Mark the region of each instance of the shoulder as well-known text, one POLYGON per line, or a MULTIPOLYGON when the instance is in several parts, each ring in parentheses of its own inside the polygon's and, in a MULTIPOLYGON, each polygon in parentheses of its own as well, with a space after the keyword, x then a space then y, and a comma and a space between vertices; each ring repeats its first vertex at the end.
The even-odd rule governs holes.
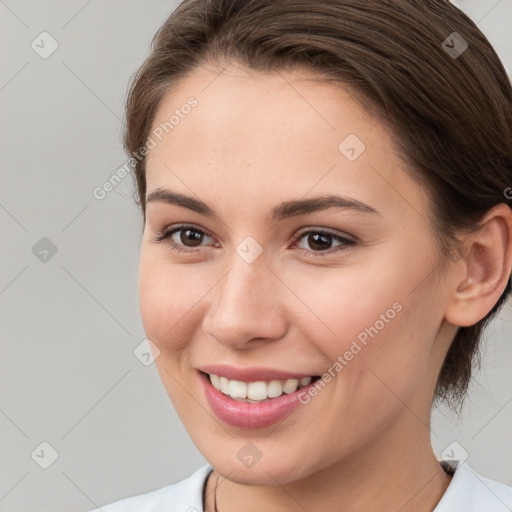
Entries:
POLYGON ((207 464, 196 471, 185 479, 156 490, 143 494, 123 499, 87 512, 160 512, 163 510, 172 510, 176 512, 203 512, 202 499, 203 488, 207 477, 213 469, 211 465, 207 464))
POLYGON ((510 512, 512 509, 512 487, 506 484, 486 477, 481 475, 465 462, 459 460, 449 461, 455 471, 451 482, 442 498, 433 512, 480 512, 486 510, 496 512, 510 512))

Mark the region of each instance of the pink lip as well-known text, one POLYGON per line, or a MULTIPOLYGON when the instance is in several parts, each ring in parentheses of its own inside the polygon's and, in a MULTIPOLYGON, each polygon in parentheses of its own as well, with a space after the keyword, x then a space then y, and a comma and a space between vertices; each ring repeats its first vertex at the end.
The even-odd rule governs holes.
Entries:
POLYGON ((266 402, 256 403, 251 403, 239 402, 230 398, 213 387, 208 376, 203 373, 198 372, 205 392, 206 398, 211 408, 218 418, 232 426, 250 428, 262 428, 273 424, 283 419, 291 413, 300 403, 298 399, 299 394, 303 392, 307 392, 309 387, 314 385, 315 381, 289 395, 284 394, 277 398, 272 399, 266 402))
POLYGON ((230 380, 237 380, 243 382, 268 381, 273 379, 278 380, 298 379, 314 375, 308 374, 292 373, 285 371, 269 368, 260 367, 238 368, 223 364, 210 364, 197 368, 202 372, 226 377, 230 380))

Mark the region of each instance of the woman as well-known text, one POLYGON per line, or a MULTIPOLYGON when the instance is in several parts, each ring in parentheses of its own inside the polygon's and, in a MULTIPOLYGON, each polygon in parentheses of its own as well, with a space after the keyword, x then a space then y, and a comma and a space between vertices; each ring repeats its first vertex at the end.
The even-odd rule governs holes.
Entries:
POLYGON ((125 146, 134 169, 138 203, 144 219, 139 276, 141 315, 163 384, 187 431, 209 463, 179 483, 102 507, 102 511, 253 511, 394 510, 404 512, 511 511, 512 488, 478 474, 454 452, 453 460, 437 460, 430 441, 430 412, 441 401, 456 409, 462 406, 483 330, 509 296, 512 261, 512 215, 505 191, 512 182, 512 89, 500 60, 485 37, 468 17, 445 0, 185 0, 156 33, 151 54, 136 74, 128 96, 125 146))

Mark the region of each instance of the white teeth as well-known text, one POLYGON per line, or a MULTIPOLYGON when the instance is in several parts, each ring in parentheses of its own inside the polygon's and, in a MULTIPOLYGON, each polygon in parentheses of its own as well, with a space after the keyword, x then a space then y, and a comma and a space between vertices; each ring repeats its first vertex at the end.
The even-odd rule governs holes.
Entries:
POLYGON ((301 379, 300 380, 300 386, 303 387, 309 385, 312 380, 312 378, 310 377, 305 377, 301 379))
POLYGON ((225 394, 229 395, 229 381, 228 379, 224 377, 220 377, 220 391, 225 394))
POLYGON ((296 391, 299 383, 298 379, 290 379, 285 382, 285 383, 283 387, 283 391, 288 394, 290 394, 296 391))
POLYGON ((284 393, 289 394, 293 393, 300 387, 308 386, 312 382, 312 377, 305 377, 300 379, 276 380, 272 380, 268 382, 262 381, 250 382, 250 383, 234 380, 230 380, 222 376, 218 376, 213 374, 209 374, 210 380, 214 388, 238 401, 256 402, 279 397, 284 393))
POLYGON ((246 382, 243 382, 234 380, 230 380, 229 383, 229 395, 233 398, 246 398, 247 396, 247 390, 248 386, 246 382))
POLYGON ((261 380, 257 382, 252 382, 248 384, 247 389, 247 398, 254 400, 263 400, 267 398, 267 384, 261 380))
POLYGON ((210 377, 212 384, 215 388, 215 389, 219 390, 221 389, 220 378, 219 376, 211 374, 210 377))
POLYGON ((267 386, 267 396, 270 398, 275 398, 280 396, 283 392, 283 386, 282 381, 276 380, 271 380, 267 386))

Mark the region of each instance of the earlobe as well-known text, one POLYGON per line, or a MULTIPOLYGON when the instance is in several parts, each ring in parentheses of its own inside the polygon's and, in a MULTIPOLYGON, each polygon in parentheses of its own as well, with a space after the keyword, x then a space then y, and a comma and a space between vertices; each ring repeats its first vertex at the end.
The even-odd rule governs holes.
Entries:
POLYGON ((463 277, 456 279, 454 283, 455 287, 446 310, 445 317, 447 321, 455 325, 463 327, 474 325, 490 312, 504 291, 510 276, 512 264, 512 212, 506 204, 502 203, 488 211, 477 230, 468 235, 465 241, 466 247, 465 256, 456 265, 463 265, 463 277))

